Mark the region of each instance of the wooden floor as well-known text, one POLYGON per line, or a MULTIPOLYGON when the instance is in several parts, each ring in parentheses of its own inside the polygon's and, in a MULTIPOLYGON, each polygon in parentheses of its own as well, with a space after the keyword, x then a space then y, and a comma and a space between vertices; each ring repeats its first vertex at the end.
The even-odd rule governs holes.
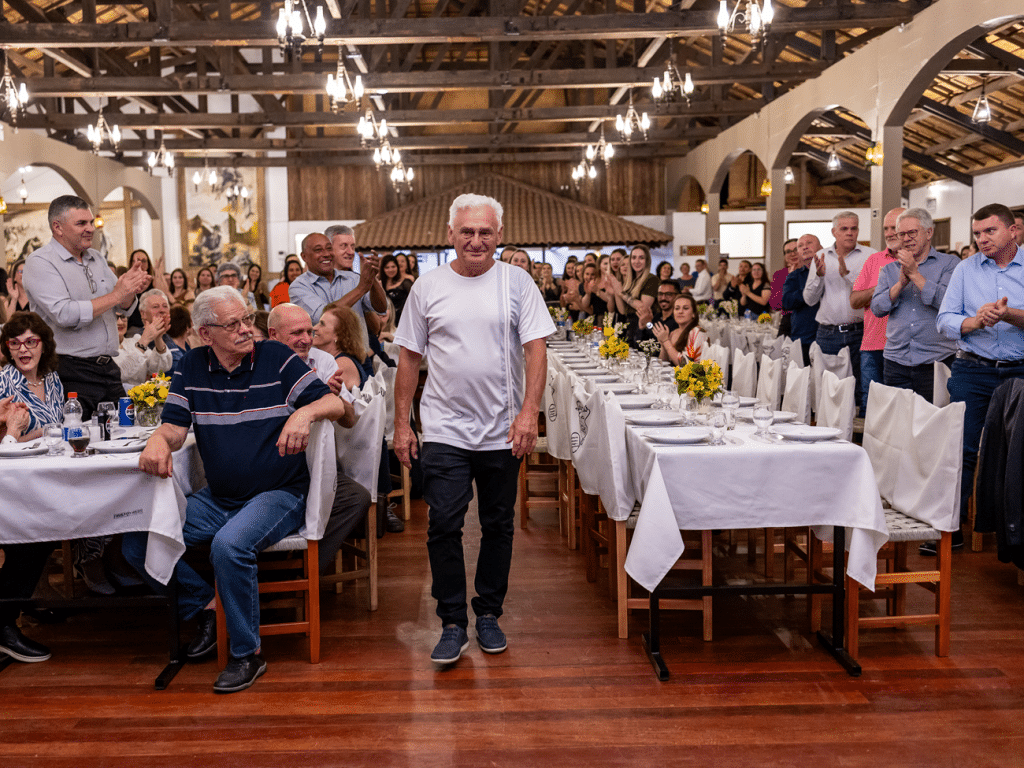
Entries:
MULTIPOLYGON (((0 673, 0 767, 19 766, 373 766, 749 766, 1021 766, 1024 762, 1024 611, 1014 569, 997 563, 993 552, 957 554, 954 565, 952 654, 947 660, 934 658, 930 630, 875 631, 861 637, 863 677, 850 679, 807 634, 801 598, 724 599, 715 603, 714 643, 701 642, 697 617, 677 615, 666 618, 664 651, 673 677, 658 683, 639 643, 644 614, 633 617, 630 640, 617 640, 614 611, 604 583, 587 584, 581 557, 560 543, 555 517, 536 512, 529 531, 517 531, 511 587, 502 624, 510 639, 507 653, 485 657, 474 644, 455 668, 438 673, 427 660, 439 630, 430 594, 425 545, 425 509, 418 505, 407 532, 382 539, 380 610, 368 614, 362 588, 324 597, 323 663, 309 665, 300 638, 268 638, 263 645, 269 671, 250 691, 228 696, 213 695, 216 662, 186 666, 166 692, 154 692, 151 681, 164 662, 163 617, 160 611, 81 613, 62 625, 26 627, 29 635, 51 646, 54 658, 44 664, 16 664, 0 673)), ((739 557, 723 562, 723 577, 746 560, 739 557)))

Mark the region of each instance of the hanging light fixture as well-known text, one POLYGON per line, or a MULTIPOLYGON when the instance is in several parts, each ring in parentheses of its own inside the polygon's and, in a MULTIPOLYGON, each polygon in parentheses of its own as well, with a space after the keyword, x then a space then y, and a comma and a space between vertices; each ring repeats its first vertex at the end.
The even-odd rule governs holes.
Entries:
POLYGON ((795 183, 795 175, 793 170, 790 166, 786 166, 784 173, 784 181, 786 185, 791 185, 795 183))
POLYGON ((364 93, 364 89, 361 75, 357 74, 354 83, 351 79, 344 64, 344 54, 343 45, 339 44, 337 69, 335 74, 328 74, 325 89, 331 99, 331 108, 334 113, 338 113, 348 103, 350 94, 357 104, 360 104, 364 93))
POLYGON ((673 46, 670 50, 663 76, 654 78, 652 84, 652 95, 656 101, 667 101, 675 98, 677 93, 689 102, 689 96, 693 93, 694 87, 691 75, 688 71, 684 79, 676 66, 673 46))
POLYGON ((276 27, 279 44, 283 53, 295 57, 301 57, 301 48, 306 39, 305 24, 308 24, 311 32, 316 38, 318 46, 318 54, 322 53, 326 29, 326 22, 322 6, 316 6, 315 20, 311 17, 305 0, 285 0, 284 6, 280 9, 276 27))
POLYGON ((98 154, 104 142, 109 140, 111 150, 116 153, 121 139, 121 133, 117 125, 109 125, 105 119, 104 115, 101 108, 95 125, 89 125, 87 128, 87 138, 92 145, 94 154, 98 154))
POLYGON ((877 166, 882 165, 884 158, 884 153, 881 143, 872 143, 865 152, 865 161, 866 167, 877 166))
POLYGON ((94 219, 93 223, 94 227, 98 229, 103 228, 105 223, 103 218, 101 215, 97 214, 94 219))
POLYGON ((991 108, 987 97, 984 91, 988 80, 983 80, 980 98, 976 103, 972 116, 972 122, 979 124, 986 124, 990 122, 992 118, 991 108))
POLYGON ((0 215, 6 214, 8 210, 7 204, 2 195, 0 195, 0 215))
POLYGON ((707 202, 703 202, 700 207, 700 210, 702 214, 708 214, 710 209, 709 205, 707 202))
POLYGON ((400 194, 404 191, 408 192, 412 192, 412 183, 414 176, 414 172, 412 168, 405 168, 399 159, 395 164, 390 173, 390 179, 396 192, 400 194))
POLYGON ((628 107, 625 115, 620 114, 616 116, 616 128, 624 141, 631 142, 634 131, 639 133, 646 142, 648 137, 648 133, 651 123, 647 112, 643 112, 640 116, 634 107, 632 97, 632 90, 630 90, 628 107))
POLYGON ((158 166, 162 166, 167 170, 169 175, 173 171, 174 165, 174 155, 166 149, 162 135, 159 149, 155 152, 150 152, 147 158, 147 163, 151 176, 154 169, 158 166))
POLYGON ((830 153, 826 165, 826 169, 833 172, 841 170, 841 161, 834 147, 830 153))
MULTIPOLYGON (((17 133, 17 118, 23 113, 28 102, 28 94, 26 85, 23 81, 20 86, 16 85, 10 71, 7 57, 5 52, 2 80, 0 78, 0 97, 3 101, 4 109, 13 128, 17 133)), ((0 139, 4 138, 0 132, 0 139)))
POLYGON ((720 0, 719 12, 717 18, 717 22, 722 36, 745 32, 754 40, 760 39, 767 35, 774 18, 774 9, 771 0, 763 0, 763 5, 759 5, 757 0, 736 0, 736 4, 730 14, 726 0, 720 0))
POLYGON ((771 196, 772 192, 772 185, 769 178, 767 176, 761 184, 759 192, 760 196, 767 198, 771 196))

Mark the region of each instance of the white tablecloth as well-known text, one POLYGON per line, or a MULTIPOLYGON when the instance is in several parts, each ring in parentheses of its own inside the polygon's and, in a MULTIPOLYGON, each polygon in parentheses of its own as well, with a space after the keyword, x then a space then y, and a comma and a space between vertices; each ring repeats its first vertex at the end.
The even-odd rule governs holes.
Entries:
POLYGON ((84 458, 42 456, 0 460, 0 544, 51 541, 149 530, 146 566, 148 573, 162 583, 167 583, 178 559, 185 550, 182 533, 185 510, 185 495, 205 485, 205 478, 193 438, 190 434, 183 448, 174 454, 173 479, 162 479, 148 475, 138 468, 139 453, 94 455, 84 458))

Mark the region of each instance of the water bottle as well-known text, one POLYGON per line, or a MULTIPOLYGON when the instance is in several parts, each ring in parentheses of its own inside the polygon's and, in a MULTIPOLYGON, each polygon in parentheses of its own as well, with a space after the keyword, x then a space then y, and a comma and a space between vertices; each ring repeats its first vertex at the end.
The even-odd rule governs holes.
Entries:
POLYGON ((81 437, 83 433, 83 409, 77 398, 77 392, 69 392, 68 399, 63 408, 63 418, 64 440, 67 441, 74 437, 81 437), (73 433, 72 434, 72 430, 77 430, 73 433))
POLYGON ((753 317, 751 310, 747 309, 744 316, 747 321, 752 321, 753 317))

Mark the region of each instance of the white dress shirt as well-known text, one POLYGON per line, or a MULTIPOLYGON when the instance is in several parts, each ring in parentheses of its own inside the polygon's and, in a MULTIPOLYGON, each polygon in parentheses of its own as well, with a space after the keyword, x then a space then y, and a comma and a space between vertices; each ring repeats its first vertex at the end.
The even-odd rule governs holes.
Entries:
POLYGON ((711 278, 706 268, 696 274, 696 281, 694 286, 691 290, 691 295, 695 301, 700 302, 710 301, 713 295, 711 283, 711 278))
POLYGON ((850 304, 850 297, 853 285, 869 255, 868 249, 858 246, 845 256, 845 263, 848 271, 846 275, 840 275, 838 256, 834 245, 819 252, 825 258, 825 273, 823 277, 818 276, 816 266, 813 262, 809 265, 809 273, 803 292, 804 302, 809 305, 819 304, 816 320, 819 324, 834 325, 863 322, 864 309, 853 310, 850 304))

